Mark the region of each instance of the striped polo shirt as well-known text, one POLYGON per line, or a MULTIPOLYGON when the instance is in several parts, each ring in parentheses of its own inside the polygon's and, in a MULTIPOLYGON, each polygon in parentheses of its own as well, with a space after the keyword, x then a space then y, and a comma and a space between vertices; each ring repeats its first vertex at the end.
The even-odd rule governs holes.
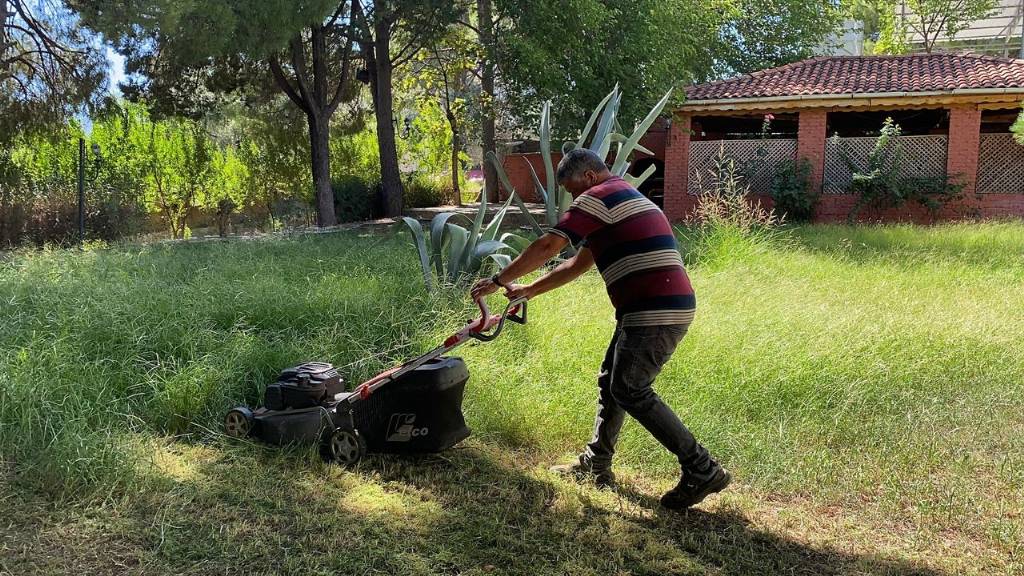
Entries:
POLYGON ((694 316, 696 302, 694 292, 683 265, 671 226, 662 211, 651 201, 621 178, 612 177, 578 196, 551 232, 564 236, 574 245, 585 245, 592 251, 596 265, 604 280, 612 303, 616 310, 616 318, 621 326, 647 326, 689 324, 694 316))

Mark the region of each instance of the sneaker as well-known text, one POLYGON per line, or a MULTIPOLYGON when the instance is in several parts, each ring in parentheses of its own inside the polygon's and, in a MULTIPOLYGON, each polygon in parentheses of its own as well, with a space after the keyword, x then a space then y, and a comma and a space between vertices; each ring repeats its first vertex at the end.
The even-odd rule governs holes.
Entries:
POLYGON ((673 510, 682 510, 695 505, 704 500, 708 495, 719 492, 726 488, 731 483, 731 474, 726 470, 719 466, 708 480, 696 482, 689 480, 689 475, 684 473, 677 486, 662 496, 660 505, 673 510))
POLYGON ((596 487, 613 487, 615 484, 615 474, 609 469, 595 470, 591 467, 580 462, 573 464, 568 464, 556 465, 549 468, 549 471, 560 476, 571 476, 579 480, 593 482, 596 487))

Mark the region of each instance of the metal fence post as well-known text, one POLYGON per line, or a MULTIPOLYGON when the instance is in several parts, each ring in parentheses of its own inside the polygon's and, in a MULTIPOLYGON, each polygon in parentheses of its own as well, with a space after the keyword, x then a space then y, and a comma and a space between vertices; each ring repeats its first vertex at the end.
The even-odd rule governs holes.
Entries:
POLYGON ((85 218, 84 211, 85 207, 84 198, 84 173, 85 151, 85 143, 84 138, 79 137, 79 149, 78 182, 78 219, 79 245, 84 244, 85 228, 85 218))

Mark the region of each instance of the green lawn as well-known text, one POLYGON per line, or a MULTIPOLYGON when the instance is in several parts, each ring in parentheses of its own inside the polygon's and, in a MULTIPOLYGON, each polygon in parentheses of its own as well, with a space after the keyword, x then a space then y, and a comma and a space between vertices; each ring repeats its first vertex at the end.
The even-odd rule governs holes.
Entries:
POLYGON ((528 327, 512 326, 498 342, 459 349, 473 371, 464 408, 475 437, 452 451, 418 459, 371 456, 352 472, 322 464, 309 449, 282 451, 217 435, 223 410, 241 401, 257 404, 262 387, 280 368, 311 357, 333 361, 353 381, 432 346, 471 312, 459 295, 425 296, 414 252, 403 240, 351 233, 266 240, 128 246, 89 251, 25 252, 0 257, 0 574, 518 574, 1014 574, 1024 567, 1024 223, 989 223, 931 227, 799 227, 767 245, 722 244, 689 257, 699 305, 698 319, 655 387, 735 476, 731 489, 683 515, 659 511, 656 498, 677 480, 673 460, 640 426, 627 422, 616 466, 623 485, 618 491, 600 491, 552 477, 546 465, 569 458, 589 435, 594 410, 595 374, 614 322, 597 275, 533 302, 528 327))

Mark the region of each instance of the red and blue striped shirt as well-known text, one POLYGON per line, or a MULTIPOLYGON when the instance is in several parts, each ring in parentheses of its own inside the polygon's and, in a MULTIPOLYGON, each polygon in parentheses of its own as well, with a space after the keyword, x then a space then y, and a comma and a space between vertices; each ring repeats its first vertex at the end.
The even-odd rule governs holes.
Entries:
POLYGON ((574 245, 585 244, 593 253, 596 265, 604 280, 618 320, 622 326, 646 326, 688 324, 693 320, 696 304, 695 295, 683 265, 672 229, 665 215, 655 204, 620 177, 612 177, 580 194, 551 232, 564 236, 574 245))

